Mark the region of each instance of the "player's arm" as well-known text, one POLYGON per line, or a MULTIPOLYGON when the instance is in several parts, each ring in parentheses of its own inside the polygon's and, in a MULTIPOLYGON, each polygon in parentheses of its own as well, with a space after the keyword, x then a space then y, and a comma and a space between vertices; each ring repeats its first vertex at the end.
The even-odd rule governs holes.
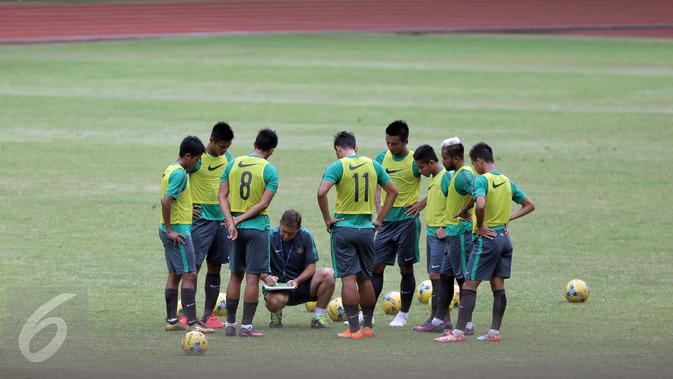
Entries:
POLYGON ((226 224, 229 234, 229 238, 233 240, 237 238, 237 231, 235 223, 231 213, 229 201, 229 186, 228 181, 221 181, 218 193, 218 200, 220 208, 225 218, 226 224))
POLYGON ((162 217, 166 231, 168 237, 173 241, 175 245, 184 244, 184 238, 179 234, 172 230, 170 220, 170 216, 172 207, 174 200, 172 196, 167 194, 163 197, 161 201, 162 209, 162 217))
POLYGON ((385 219, 388 214, 392 208, 396 198, 398 194, 398 192, 392 181, 389 181, 383 185, 382 188, 386 193, 387 195, 381 210, 377 215, 376 219, 373 223, 377 229, 385 219))
POLYGON ((292 280, 288 281, 288 284, 296 287, 310 279, 312 275, 316 272, 316 265, 315 263, 311 263, 306 266, 306 267, 298 277, 292 280))
POLYGON ((275 195, 273 191, 269 190, 265 190, 260 201, 242 214, 234 217, 235 225, 237 225, 244 221, 252 218, 256 216, 263 211, 267 209, 275 195))
POLYGON ((512 200, 521 205, 521 207, 511 214, 510 221, 517 219, 526 215, 534 211, 535 207, 534 203, 529 199, 528 199, 526 195, 514 182, 510 180, 510 184, 512 188, 512 200))
POLYGON ((378 184, 376 187, 375 198, 375 208, 378 215, 380 213, 382 208, 381 203, 381 188, 378 184))
POLYGON ((477 226, 477 234, 482 237, 489 239, 493 239, 493 238, 497 233, 483 224, 485 212, 486 202, 484 196, 478 195, 475 200, 475 211, 477 226))
POLYGON ((322 181, 318 189, 317 194, 317 198, 318 202, 326 227, 328 234, 336 223, 343 219, 336 219, 332 217, 329 211, 329 201, 327 195, 332 187, 334 186, 334 183, 330 181, 322 181))
POLYGON ((469 198, 471 199, 466 203, 464 207, 462 208, 451 217, 460 217, 466 220, 470 220, 471 219, 471 215, 469 211, 475 206, 475 202, 473 198, 469 198))

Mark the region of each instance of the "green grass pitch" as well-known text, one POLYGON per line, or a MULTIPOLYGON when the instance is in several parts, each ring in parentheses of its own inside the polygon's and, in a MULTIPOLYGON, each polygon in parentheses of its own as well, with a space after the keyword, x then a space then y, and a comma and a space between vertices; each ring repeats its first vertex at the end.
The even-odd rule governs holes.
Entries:
MULTIPOLYGON (((622 376, 671 374, 671 304, 673 277, 670 198, 673 151, 673 43, 669 41, 536 37, 360 35, 344 34, 222 37, 0 47, 0 203, 0 245, 1 301, 16 287, 84 287, 88 289, 89 368, 118 367, 116 374, 141 372, 180 376, 191 371, 233 377, 233 373, 279 377, 316 375, 350 377, 362 372, 390 377, 414 375, 583 376, 593 372, 622 376), (228 339, 221 332, 210 337, 210 349, 204 358, 183 357, 178 348, 180 334, 163 332, 165 265, 158 234, 160 174, 175 159, 180 140, 189 133, 207 139, 213 122, 227 120, 237 133, 231 151, 234 156, 249 152, 256 131, 264 126, 276 129, 281 142, 271 159, 280 172, 280 189, 269 210, 274 225, 285 208, 293 207, 304 213, 305 224, 315 235, 322 266, 331 267, 328 241, 314 196, 324 168, 335 159, 331 136, 343 128, 356 132, 361 153, 371 156, 385 148, 384 127, 394 119, 406 119, 411 125, 410 147, 428 142, 437 148, 442 139, 458 134, 468 146, 483 140, 495 147, 497 167, 517 182, 538 205, 535 213, 511 225, 514 248, 513 278, 507 282, 508 302, 501 345, 480 345, 472 340, 461 346, 434 345, 429 334, 414 333, 410 328, 428 315, 426 305, 413 302, 408 329, 388 329, 389 318, 377 307, 376 337, 359 342, 336 340, 340 324, 325 332, 308 329, 310 318, 302 306, 286 309, 283 330, 269 330, 268 313, 260 303, 255 323, 268 337, 258 340, 228 339), (586 304, 568 304, 559 297, 564 284, 575 277, 588 281, 593 291, 586 304)), ((478 331, 485 331, 490 321, 491 293, 485 285, 480 291, 474 319, 478 331)), ((387 269, 384 292, 399 288, 397 268, 387 269)), ((426 278, 425 260, 416 266, 417 283, 426 278)), ((12 340, 0 344, 0 366, 5 352, 16 347, 12 340)), ((197 293, 200 312, 203 297, 201 287, 197 293)))

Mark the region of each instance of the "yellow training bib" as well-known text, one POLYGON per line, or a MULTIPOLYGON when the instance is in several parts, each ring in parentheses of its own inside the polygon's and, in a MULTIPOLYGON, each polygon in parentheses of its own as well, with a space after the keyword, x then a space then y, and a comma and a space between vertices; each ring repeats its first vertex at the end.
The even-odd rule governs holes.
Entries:
MULTIPOLYGON (((186 186, 183 192, 175 199, 171 208, 170 221, 171 224, 192 224, 192 200, 189 181, 189 176, 185 173, 186 186)), ((180 164, 172 164, 166 168, 162 176, 161 189, 161 198, 165 197, 168 186, 170 177, 173 172, 177 170, 185 170, 180 164)), ((161 215, 161 224, 164 224, 163 217, 161 215)))
MULTIPOLYGON (((400 208, 412 205, 418 201, 420 190, 420 177, 414 176, 413 169, 414 160, 413 157, 413 151, 409 151, 405 158, 400 161, 394 160, 392 153, 388 150, 383 158, 382 166, 389 175, 398 191, 398 195, 393 206, 397 208, 400 208)), ((387 195, 386 191, 382 191, 381 196, 381 205, 383 205, 387 195)))
MULTIPOLYGON (((251 156, 242 156, 235 159, 229 175, 229 197, 230 207, 232 212, 245 212, 260 202, 266 186, 264 179, 264 169, 269 162, 261 157, 251 156)), ((268 210, 264 210, 259 214, 264 215, 268 214, 268 210)))
POLYGON ((218 204, 218 194, 220 183, 220 178, 229 161, 225 154, 215 157, 205 151, 202 155, 200 171, 190 174, 191 193, 193 202, 199 204, 218 204))
POLYGON ((359 156, 357 157, 345 157, 340 159, 343 169, 343 176, 336 185, 337 191, 336 207, 335 209, 336 213, 347 214, 372 214, 374 210, 374 206, 376 186, 378 182, 378 177, 372 159, 365 157, 359 156))

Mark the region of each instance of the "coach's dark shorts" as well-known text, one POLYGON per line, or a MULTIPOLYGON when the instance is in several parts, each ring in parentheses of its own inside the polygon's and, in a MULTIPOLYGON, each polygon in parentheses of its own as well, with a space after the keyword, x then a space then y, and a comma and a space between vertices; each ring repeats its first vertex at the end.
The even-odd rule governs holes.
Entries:
POLYGON ((374 265, 393 265, 397 256, 398 266, 408 266, 420 261, 419 245, 420 231, 420 222, 417 216, 410 219, 399 221, 391 221, 383 222, 376 236, 374 247, 375 252, 374 259, 374 265))
POLYGON ((290 291, 288 300, 287 305, 290 306, 302 304, 311 301, 317 301, 317 296, 311 296, 310 293, 311 282, 314 276, 311 276, 310 278, 301 284, 299 286, 296 290, 290 291))
POLYGON ((233 241, 229 259, 230 271, 233 273, 242 273, 257 274, 269 272, 269 230, 245 229, 238 229, 238 235, 237 239, 233 241))
POLYGON ((458 279, 464 278, 464 275, 467 268, 468 259, 472 248, 472 235, 470 231, 462 234, 454 236, 447 236, 447 252, 442 263, 441 273, 445 275, 452 276, 458 279))
POLYGON ((176 246, 164 231, 160 230, 159 235, 164 247, 167 267, 169 273, 173 272, 179 275, 191 272, 195 272, 196 270, 194 249, 191 236, 183 236, 185 243, 181 245, 176 246))
POLYGON ((440 239, 433 235, 427 235, 426 242, 427 266, 427 273, 440 273, 447 246, 446 239, 440 239))
POLYGON ((511 274, 512 250, 512 245, 510 239, 503 232, 500 232, 491 240, 481 237, 474 240, 467 267, 466 279, 470 280, 485 281, 489 280, 495 277, 509 278, 511 274))
POLYGON ((192 238, 194 246, 196 261, 196 265, 200 267, 205 259, 209 262, 219 264, 229 263, 229 252, 232 247, 232 242, 228 237, 228 232, 227 228, 221 225, 222 221, 199 219, 193 222, 192 227, 192 238))
POLYGON ((372 274, 374 250, 374 228, 369 228, 334 227, 331 233, 331 249, 334 272, 335 277, 341 277, 355 275, 364 279, 370 279, 372 274))

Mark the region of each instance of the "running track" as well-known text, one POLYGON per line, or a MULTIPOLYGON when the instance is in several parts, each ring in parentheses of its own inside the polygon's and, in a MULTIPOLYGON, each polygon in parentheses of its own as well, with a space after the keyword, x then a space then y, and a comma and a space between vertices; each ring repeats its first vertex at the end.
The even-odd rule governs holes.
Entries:
POLYGON ((58 4, 38 3, 0 3, 0 44, 59 42, 206 35, 264 33, 349 32, 449 32, 568 33, 575 34, 673 38, 673 1, 668 0, 393 0, 238 0, 234 1, 203 2, 85 3, 58 4))

